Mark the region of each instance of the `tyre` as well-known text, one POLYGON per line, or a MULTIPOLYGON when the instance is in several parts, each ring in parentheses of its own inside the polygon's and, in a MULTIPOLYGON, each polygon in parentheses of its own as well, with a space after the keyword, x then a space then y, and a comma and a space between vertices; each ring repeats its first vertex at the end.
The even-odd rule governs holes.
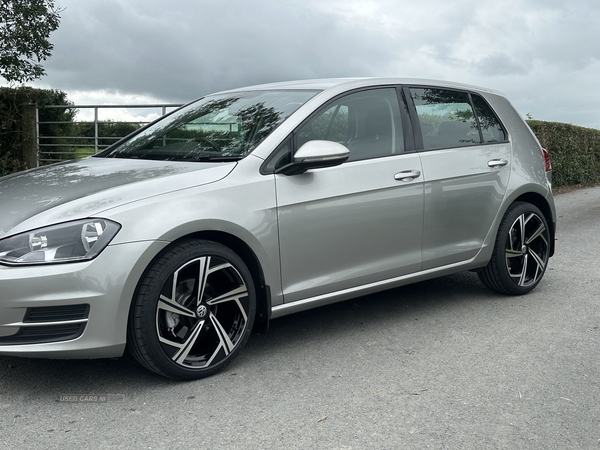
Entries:
POLYGON ((244 346, 252 329, 256 308, 256 298, 253 280, 243 260, 230 249, 218 243, 202 240, 188 240, 174 245, 153 262, 140 282, 131 309, 128 327, 128 349, 142 365, 159 374, 176 379, 195 379, 209 376, 221 370, 237 356, 244 346))
POLYGON ((501 293, 512 295, 521 295, 530 292, 541 280, 545 272, 549 258, 550 244, 550 231, 546 220, 542 212, 534 205, 523 202, 517 202, 510 206, 502 220, 498 231, 492 256, 487 266, 478 272, 479 278, 488 289, 501 293))

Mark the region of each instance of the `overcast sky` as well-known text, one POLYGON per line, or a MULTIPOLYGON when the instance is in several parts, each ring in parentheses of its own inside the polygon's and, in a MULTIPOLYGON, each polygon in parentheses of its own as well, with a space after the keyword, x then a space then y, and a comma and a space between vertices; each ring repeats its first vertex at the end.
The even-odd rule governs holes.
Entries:
POLYGON ((78 104, 111 103, 185 102, 211 92, 252 84, 295 79, 347 76, 394 76, 442 79, 481 85, 505 92, 522 115, 529 113, 536 119, 571 123, 600 129, 600 0, 586 0, 238 0, 55 0, 56 4, 64 8, 60 28, 50 36, 55 46, 52 57, 44 63, 48 75, 34 85, 67 91, 70 100, 78 104))

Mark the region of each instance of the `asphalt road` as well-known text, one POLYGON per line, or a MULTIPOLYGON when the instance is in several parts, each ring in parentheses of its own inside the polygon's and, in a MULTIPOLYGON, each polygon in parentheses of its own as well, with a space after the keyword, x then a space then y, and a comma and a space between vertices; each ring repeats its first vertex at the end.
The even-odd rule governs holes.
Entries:
POLYGON ((171 382, 147 372, 127 357, 116 360, 74 361, 34 360, 0 357, 0 448, 92 448, 297 449, 600 449, 600 262, 600 187, 560 195, 556 198, 559 215, 558 248, 544 279, 534 292, 524 297, 506 297, 486 291, 473 273, 458 274, 274 320, 268 335, 253 335, 243 354, 225 372, 207 379, 185 383, 171 382), (67 402, 69 396, 87 395, 106 402, 67 402))

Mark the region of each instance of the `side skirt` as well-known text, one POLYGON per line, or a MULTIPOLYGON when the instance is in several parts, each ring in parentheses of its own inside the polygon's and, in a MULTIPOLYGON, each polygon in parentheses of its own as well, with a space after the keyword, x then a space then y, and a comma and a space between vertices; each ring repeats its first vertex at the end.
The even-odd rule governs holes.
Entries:
POLYGON ((463 271, 476 269, 486 265, 478 261, 477 255, 469 260, 444 266, 380 281, 321 295, 290 303, 286 303, 272 307, 271 319, 273 319, 298 312, 338 302, 405 285, 455 273, 463 271))

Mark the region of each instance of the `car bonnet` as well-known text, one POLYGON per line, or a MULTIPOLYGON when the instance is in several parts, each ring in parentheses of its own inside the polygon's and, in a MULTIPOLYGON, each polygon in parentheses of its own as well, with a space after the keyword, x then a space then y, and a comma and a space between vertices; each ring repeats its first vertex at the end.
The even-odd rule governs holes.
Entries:
POLYGON ((29 229, 54 223, 92 216, 107 209, 133 201, 167 192, 214 182, 226 176, 235 166, 236 162, 214 163, 155 161, 93 157, 78 161, 58 164, 14 174, 0 179, 0 237, 29 229), (38 216, 40 220, 32 220, 38 216))

